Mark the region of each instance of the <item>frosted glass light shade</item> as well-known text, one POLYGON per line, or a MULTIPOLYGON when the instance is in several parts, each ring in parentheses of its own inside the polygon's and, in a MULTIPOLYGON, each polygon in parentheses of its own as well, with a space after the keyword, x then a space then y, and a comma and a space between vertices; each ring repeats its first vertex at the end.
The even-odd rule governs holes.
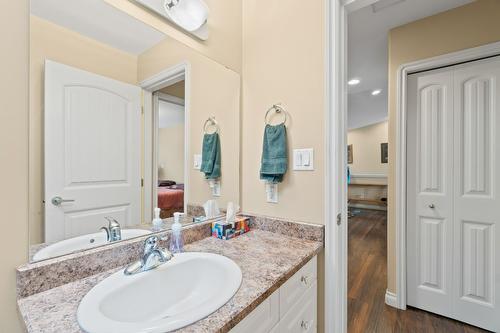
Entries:
POLYGON ((197 30, 207 21, 209 13, 209 9, 203 0, 179 0, 177 4, 170 8, 166 3, 170 1, 165 1, 165 10, 172 20, 177 24, 186 30, 191 32, 197 30))

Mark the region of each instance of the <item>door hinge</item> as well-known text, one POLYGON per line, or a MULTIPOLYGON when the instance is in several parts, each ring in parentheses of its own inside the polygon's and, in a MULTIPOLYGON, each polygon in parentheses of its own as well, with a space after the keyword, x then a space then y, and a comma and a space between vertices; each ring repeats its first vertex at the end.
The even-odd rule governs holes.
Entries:
POLYGON ((144 180, 145 179, 141 178, 141 187, 144 187, 144 180))
POLYGON ((337 222, 337 225, 340 226, 341 224, 342 219, 341 214, 342 213, 338 213, 337 216, 337 220, 336 218, 337 222))
POLYGON ((141 106, 141 114, 144 114, 144 106, 141 106))

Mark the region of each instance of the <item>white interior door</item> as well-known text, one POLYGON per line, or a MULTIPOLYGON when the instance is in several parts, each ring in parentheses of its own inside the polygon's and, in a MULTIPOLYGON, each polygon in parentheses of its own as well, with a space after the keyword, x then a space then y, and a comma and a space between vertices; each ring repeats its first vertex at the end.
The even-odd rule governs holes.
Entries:
POLYGON ((452 293, 452 251, 453 216, 452 187, 453 175, 450 171, 453 164, 453 88, 452 73, 447 71, 436 71, 422 75, 411 75, 408 81, 408 155, 408 178, 407 182, 408 200, 407 251, 408 256, 407 277, 408 294, 407 301, 409 305, 419 307, 448 316, 452 315, 451 309, 452 293))
POLYGON ((141 88, 51 61, 46 61, 45 66, 45 192, 45 242, 51 242, 83 234, 96 232, 107 223, 103 216, 113 216, 123 225, 140 224, 141 173, 140 169, 141 161, 140 137, 141 127, 141 88), (67 201, 59 204, 51 202, 57 197, 67 201))
POLYGON ((407 267, 408 305, 417 307, 494 331, 500 331, 500 270, 500 257, 497 246, 500 242, 500 170, 496 162, 500 156, 500 137, 495 134, 500 127, 500 108, 497 101, 500 96, 500 59, 494 58, 409 76, 408 83, 408 171, 407 267))
POLYGON ((500 97, 500 58, 459 67, 454 71, 455 127, 454 199, 455 203, 454 258, 454 310, 456 318, 464 321, 496 332, 500 331, 500 245, 500 165, 496 163, 500 158, 500 136, 496 134, 500 127, 500 107, 498 101, 500 97))

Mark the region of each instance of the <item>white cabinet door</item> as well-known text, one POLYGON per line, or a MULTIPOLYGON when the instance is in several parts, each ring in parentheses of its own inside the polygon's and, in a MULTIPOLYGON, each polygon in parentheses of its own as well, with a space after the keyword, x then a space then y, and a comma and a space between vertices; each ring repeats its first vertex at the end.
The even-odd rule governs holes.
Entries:
POLYGON ((410 76, 408 82, 408 171, 407 186, 408 196, 407 219, 407 264, 408 304, 447 316, 452 316, 452 263, 453 203, 452 198, 453 172, 453 84, 451 71, 440 71, 410 76))
POLYGON ((274 331, 281 333, 313 333, 317 332, 317 286, 315 282, 289 311, 281 319, 277 330, 274 331))
POLYGON ((496 134, 500 126, 500 60, 496 59, 470 64, 454 70, 455 120, 455 146, 454 195, 455 207, 454 230, 454 307, 455 315, 458 319, 496 332, 500 331, 500 246, 500 134, 496 134))
POLYGON ((413 75, 408 78, 408 157, 407 256, 408 304, 481 327, 496 332, 500 332, 500 307, 497 302, 500 298, 500 258, 498 245, 500 240, 500 162, 500 136, 496 132, 500 127, 500 58, 489 59, 413 75))
POLYGON ((270 296, 259 305, 246 317, 231 330, 231 333, 248 333, 261 332, 263 333, 270 332, 274 326, 276 326, 280 318, 280 309, 279 305, 280 295, 280 291, 279 289, 270 296))
POLYGON ((140 147, 141 117, 141 88, 54 62, 46 60, 45 69, 45 150, 45 242, 51 242, 79 235, 98 231, 100 227, 106 225, 105 216, 114 216, 123 226, 140 223, 141 153, 140 147), (54 205, 51 201, 55 196, 72 201, 54 205))
POLYGON ((280 290, 280 313, 283 315, 287 313, 293 305, 297 303, 304 293, 316 282, 317 278, 317 260, 315 256, 287 281, 281 286, 280 290))

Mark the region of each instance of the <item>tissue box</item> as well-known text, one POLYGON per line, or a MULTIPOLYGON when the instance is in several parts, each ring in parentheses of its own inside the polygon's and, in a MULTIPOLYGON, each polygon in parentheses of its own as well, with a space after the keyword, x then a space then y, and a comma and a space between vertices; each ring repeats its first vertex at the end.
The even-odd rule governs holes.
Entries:
POLYGON ((236 220, 234 224, 230 223, 226 223, 226 221, 216 221, 212 223, 212 236, 221 239, 227 240, 233 238, 250 231, 249 224, 249 218, 243 217, 236 217, 236 220))

